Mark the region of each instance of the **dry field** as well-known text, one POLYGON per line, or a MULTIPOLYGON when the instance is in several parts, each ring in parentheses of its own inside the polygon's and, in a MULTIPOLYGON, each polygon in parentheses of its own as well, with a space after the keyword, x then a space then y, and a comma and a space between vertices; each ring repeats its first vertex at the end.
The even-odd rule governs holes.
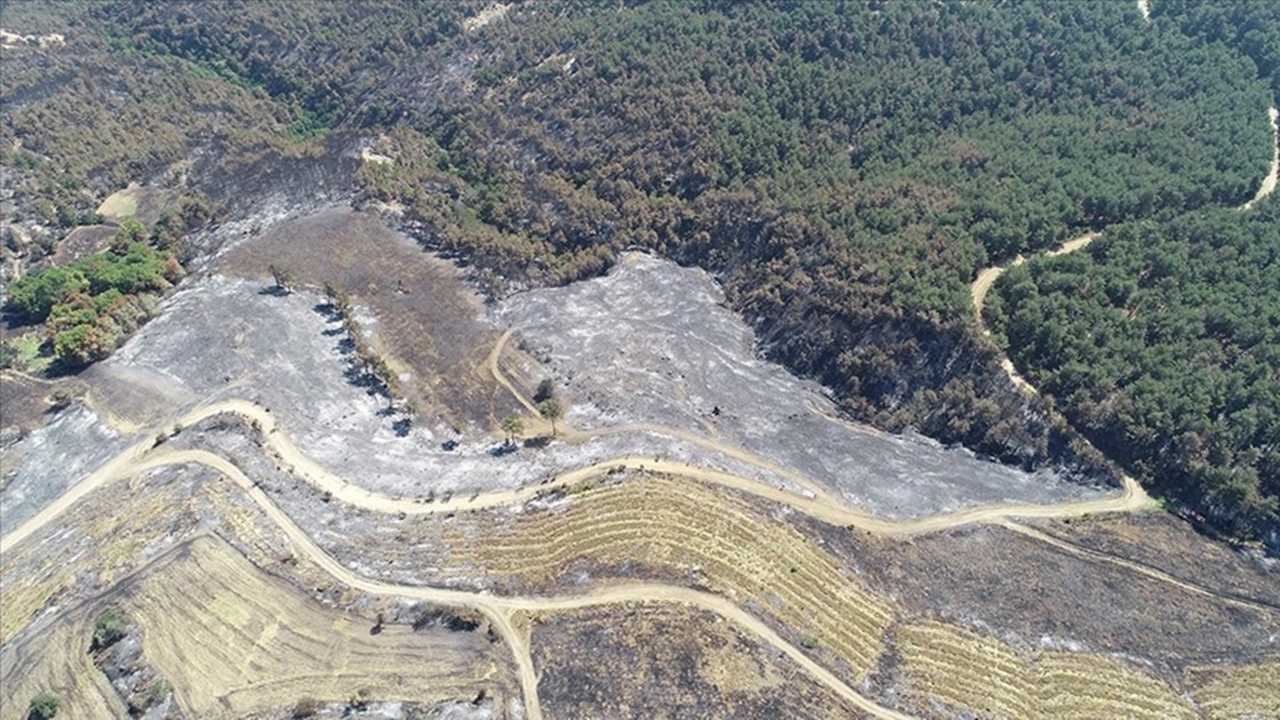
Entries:
POLYGON ((997 639, 938 623, 920 623, 901 628, 897 638, 897 651, 901 659, 903 675, 911 685, 911 693, 923 703, 934 701, 974 711, 986 718, 1086 720, 1098 718, 1196 719, 1196 713, 1171 687, 1159 680, 1106 657, 1081 653, 1043 652, 1025 658, 997 639))
POLYGON ((1280 607, 1280 567, 1267 570, 1260 561, 1251 560, 1221 543, 1212 541, 1199 534, 1187 523, 1167 513, 1147 513, 1121 516, 1103 516, 1036 522, 1035 527, 1050 535, 1089 549, 1152 566, 1171 575, 1191 581, 1220 592, 1280 607))
POLYGON ((173 687, 180 706, 189 718, 248 717, 293 706, 301 697, 340 703, 359 697, 427 704, 450 700, 470 701, 482 693, 500 699, 515 686, 502 654, 505 650, 477 634, 432 627, 418 633, 405 625, 386 625, 372 634, 373 619, 324 608, 280 580, 266 575, 222 540, 205 534, 173 551, 101 597, 63 613, 50 627, 7 650, 1 718, 18 718, 32 696, 49 689, 64 703, 60 717, 127 717, 125 709, 87 653, 95 618, 110 605, 143 628, 143 656, 173 687))
POLYGON ((815 682, 786 658, 744 634, 731 623, 711 613, 673 604, 649 604, 596 608, 539 617, 532 634, 534 660, 540 676, 539 690, 545 713, 553 718, 780 718, 813 719, 866 717, 831 691, 815 682))
POLYGON ((568 502, 511 517, 475 515, 460 516, 445 537, 455 568, 474 568, 497 576, 518 578, 531 587, 546 588, 573 578, 577 573, 601 566, 633 575, 646 570, 703 586, 771 619, 788 635, 836 667, 844 666, 855 684, 865 678, 883 651, 883 637, 891 621, 892 607, 868 591, 865 585, 811 541, 786 524, 753 511, 745 502, 692 481, 652 477, 591 489, 575 487, 568 502))
POLYGON ((175 195, 173 191, 159 188, 145 187, 132 183, 126 188, 109 195, 99 206, 97 212, 106 218, 117 222, 132 218, 136 218, 148 225, 154 224, 159 218, 165 206, 175 195))
POLYGON ((1203 709, 1208 720, 1226 720, 1232 718, 1271 718, 1280 717, 1280 656, 1269 661, 1252 665, 1236 666, 1207 666, 1187 669, 1187 680, 1192 696, 1203 709))
POLYGON ((38 636, 16 646, 6 646, 3 681, 0 685, 0 720, 20 720, 26 717, 28 703, 41 692, 53 691, 60 703, 58 718, 128 718, 126 708, 111 686, 105 674, 96 667, 88 650, 97 613, 92 605, 84 607, 73 617, 62 617, 38 636))
POLYGON ((163 477, 140 478, 98 491, 76 506, 57 524, 44 527, 37 536, 5 553, 0 570, 0 589, 4 610, 0 615, 0 642, 9 642, 48 602, 84 598, 102 591, 143 564, 151 555, 190 533, 197 521, 196 496, 192 494, 192 485, 217 480, 214 473, 202 469, 168 474, 163 477), (119 512, 121 490, 131 495, 127 512, 119 512))
POLYGON ((344 702, 360 695, 378 699, 425 703, 474 699, 481 691, 501 697, 513 684, 491 644, 480 634, 435 629, 417 633, 406 625, 385 625, 376 635, 371 630, 376 620, 323 608, 283 583, 268 577, 220 540, 205 537, 193 541, 180 556, 130 585, 120 603, 123 611, 144 629, 144 656, 174 686, 180 705, 192 718, 244 717, 294 704, 299 698, 310 697, 326 702, 344 702))
POLYGON ((424 417, 452 422, 472 423, 488 429, 516 405, 484 370, 485 359, 500 335, 482 319, 483 307, 476 293, 463 281, 463 271, 448 262, 425 253, 406 238, 390 230, 377 216, 334 207, 304 218, 281 221, 263 231, 262 235, 233 249, 217 267, 222 273, 271 284, 268 266, 273 263, 292 270, 299 284, 321 289, 326 281, 335 283, 352 295, 354 303, 371 308, 378 321, 368 328, 394 370, 411 375, 407 391, 418 403, 424 417))

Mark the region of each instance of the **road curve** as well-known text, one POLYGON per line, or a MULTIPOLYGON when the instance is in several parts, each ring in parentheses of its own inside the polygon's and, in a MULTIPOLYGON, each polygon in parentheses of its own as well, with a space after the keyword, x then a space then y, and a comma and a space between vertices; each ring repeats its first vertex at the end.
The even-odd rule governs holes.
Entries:
POLYGON ((861 710, 884 720, 909 720, 909 716, 882 706, 860 694, 783 638, 762 621, 720 596, 683 587, 652 583, 627 583, 602 587, 581 595, 499 597, 481 593, 379 582, 356 575, 320 547, 249 478, 236 466, 224 458, 203 450, 161 451, 144 459, 137 458, 114 469, 121 478, 168 465, 196 463, 210 467, 240 486, 285 534, 298 552, 343 584, 370 594, 411 598, 438 604, 472 609, 483 614, 490 622, 493 629, 513 650, 520 677, 526 710, 531 720, 541 720, 542 716, 537 690, 538 681, 526 639, 511 621, 513 612, 560 611, 637 602, 664 602, 686 604, 715 613, 733 622, 788 656, 815 679, 861 710))
MULTIPOLYGON (((199 407, 159 431, 163 436, 217 414, 236 414, 260 428, 264 448, 273 452, 296 474, 336 500, 357 508, 381 513, 425 515, 505 506, 527 501, 548 490, 569 486, 621 469, 645 469, 726 487, 789 506, 824 522, 887 535, 910 535, 941 530, 966 524, 998 522, 1009 517, 1065 517, 1087 513, 1130 512, 1149 507, 1150 501, 1138 483, 1126 477, 1120 494, 1104 498, 1051 505, 1016 503, 973 507, 919 518, 886 519, 823 497, 809 498, 758 480, 711 469, 650 457, 622 456, 563 473, 539 485, 496 491, 431 503, 424 499, 391 497, 351 483, 324 468, 301 452, 281 430, 270 411, 247 400, 231 399, 199 407)), ((156 436, 147 435, 73 486, 22 525, 0 538, 0 554, 8 550, 96 489, 119 477, 125 469, 142 464, 142 457, 157 446, 156 436)))

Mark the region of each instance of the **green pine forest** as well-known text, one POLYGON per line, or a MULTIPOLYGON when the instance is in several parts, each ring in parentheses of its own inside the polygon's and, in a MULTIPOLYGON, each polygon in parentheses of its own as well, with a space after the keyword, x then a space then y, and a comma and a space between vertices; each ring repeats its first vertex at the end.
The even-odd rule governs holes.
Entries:
POLYGON ((642 247, 715 273, 730 304, 754 325, 769 356, 832 387, 848 414, 891 430, 911 429, 1028 468, 1051 464, 1089 476, 1105 466, 1076 431, 1168 500, 1233 536, 1280 546, 1280 416, 1276 200, 1240 214, 1267 171, 1274 144, 1266 112, 1280 97, 1280 11, 1270 0, 1202 3, 1154 0, 1149 22, 1132 2, 648 2, 556 1, 514 6, 502 20, 470 32, 463 23, 488 2, 120 2, 9 5, 4 22, 25 32, 66 31, 67 52, 8 54, 0 91, 10 101, 0 130, 5 166, 18 168, 19 201, 69 228, 91 207, 83 189, 104 193, 201 153, 226 173, 270 160, 317 158, 345 137, 379 137, 395 165, 366 164, 356 176, 357 203, 396 202, 405 207, 406 225, 429 247, 468 259, 482 284, 496 293, 531 285, 564 283, 605 272, 623 248, 642 247), (1029 400, 1012 388, 998 366, 1002 352, 978 332, 967 289, 979 270, 1092 230, 1105 232, 1089 250, 1009 272, 989 298, 996 339, 1046 396, 1029 400))

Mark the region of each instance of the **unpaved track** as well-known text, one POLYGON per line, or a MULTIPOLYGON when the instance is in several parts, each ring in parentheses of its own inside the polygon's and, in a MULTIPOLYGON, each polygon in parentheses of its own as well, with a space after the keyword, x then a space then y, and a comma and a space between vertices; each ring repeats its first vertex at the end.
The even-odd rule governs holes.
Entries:
MULTIPOLYGON (((423 500, 392 497, 349 483, 308 458, 280 430, 273 415, 266 409, 249 401, 232 399, 197 408, 160 431, 167 436, 177 427, 190 426, 216 414, 237 414, 261 429, 264 444, 297 474, 334 499, 364 510, 392 514, 426 515, 505 506, 526 501, 549 489, 569 486, 620 469, 646 469, 727 487, 789 506, 825 522, 888 535, 910 535, 941 530, 965 524, 998 522, 1009 517, 1063 518, 1084 513, 1131 512, 1149 507, 1150 500, 1137 483, 1128 477, 1120 494, 1110 497, 1052 505, 1020 503, 974 507, 936 515, 900 520, 885 519, 823 498, 808 498, 754 479, 709 469, 650 457, 624 456, 567 472, 538 485, 479 494, 468 498, 454 496, 448 501, 428 503, 423 500)), ((149 434, 72 487, 21 526, 0 538, 0 553, 5 552, 97 488, 139 469, 182 461, 163 459, 168 456, 193 459, 218 456, 197 450, 155 453, 150 459, 143 459, 156 445, 155 436, 149 434)))
POLYGON ((1254 610, 1270 613, 1280 610, 1280 606, 1210 589, 1204 586, 1182 579, 1150 566, 1108 553, 1085 548, 1055 537, 1036 529, 1005 519, 1000 524, 1009 530, 1050 545, 1062 551, 1088 560, 1115 565, 1156 580, 1164 582, 1193 593, 1210 597, 1222 602, 1254 610))
POLYGON ((1271 106, 1268 112, 1273 131, 1273 156, 1269 173, 1264 179, 1254 198, 1241 206, 1240 210, 1245 211, 1250 210, 1258 202, 1272 193, 1276 189, 1278 178, 1280 174, 1280 109, 1271 106))
MULTIPOLYGON (((541 718, 536 689, 537 679, 528 650, 528 637, 513 626, 512 613, 519 610, 562 610, 597 605, 660 600, 691 604, 729 618, 786 654, 819 681, 861 709, 883 719, 907 717, 863 697, 775 633, 766 625, 725 598, 685 588, 655 584, 629 584, 602 588, 586 595, 501 598, 459 591, 394 585, 360 578, 322 550, 237 467, 224 458, 204 450, 171 450, 155 444, 156 436, 148 435, 103 465, 17 529, 0 539, 0 555, 6 552, 94 490, 113 481, 166 465, 197 463, 211 467, 240 485, 303 553, 344 584, 375 594, 396 595, 475 609, 487 617, 498 634, 514 649, 529 718, 541 718)), ((543 485, 491 493, 433 504, 389 497, 352 485, 319 466, 299 451, 278 428, 274 416, 264 408, 244 400, 229 400, 197 408, 161 431, 166 434, 221 413, 235 413, 261 428, 264 444, 305 479, 338 500, 363 509, 385 513, 428 514, 507 505, 529 499, 549 488, 571 485, 605 473, 614 468, 644 468, 728 487, 790 506, 824 521, 892 535, 905 535, 933 531, 970 523, 999 521, 1009 516, 1058 517, 1090 512, 1129 511, 1145 507, 1148 500, 1136 483, 1129 482, 1117 497, 1052 506, 1018 504, 970 509, 906 521, 888 521, 856 510, 805 497, 751 479, 679 463, 634 457, 620 458, 566 473, 543 485)))
POLYGON ((249 478, 237 467, 225 459, 206 451, 184 450, 159 454, 131 465, 125 476, 176 463, 198 462, 215 469, 240 486, 285 534, 298 552, 343 584, 367 593, 416 599, 436 604, 468 608, 482 613, 513 651, 520 676, 526 710, 531 720, 541 720, 542 715, 537 693, 538 678, 534 669, 527 635, 516 629, 512 619, 515 612, 560 611, 633 602, 672 602, 690 605, 718 614, 746 629, 785 654, 817 680, 857 707, 877 717, 893 720, 904 720, 910 717, 879 705, 858 693, 783 638, 761 621, 722 597, 682 587, 650 583, 629 583, 600 588, 583 595, 500 597, 471 592, 394 584, 370 580, 356 575, 321 548, 298 526, 249 478))

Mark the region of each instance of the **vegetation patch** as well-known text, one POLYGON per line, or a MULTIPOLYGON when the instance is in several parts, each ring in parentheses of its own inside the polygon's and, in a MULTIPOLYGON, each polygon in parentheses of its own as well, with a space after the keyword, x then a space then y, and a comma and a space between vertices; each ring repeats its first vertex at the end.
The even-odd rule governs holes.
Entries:
POLYGON ((1238 537, 1265 540, 1280 550, 1280 383, 1280 255, 1280 203, 1272 197, 1248 212, 1222 210, 1182 216, 1159 224, 1127 224, 1109 229, 1084 252, 1036 260, 1010 270, 995 286, 996 297, 987 306, 992 325, 1017 363, 1041 389, 1052 394, 1073 425, 1154 489, 1238 537))
POLYGON ((171 253, 155 249, 140 241, 146 236, 146 228, 137 222, 126 222, 115 235, 110 249, 62 266, 44 268, 31 273, 8 286, 7 308, 34 322, 45 322, 44 339, 51 344, 53 359, 69 369, 79 368, 106 357, 131 333, 152 315, 156 306, 156 295, 170 287, 183 276, 182 267, 171 253))
POLYGON ((136 214, 138 209, 137 188, 132 186, 126 189, 118 191, 105 199, 96 210, 98 214, 112 219, 121 220, 131 218, 136 214))
POLYGON ((220 261, 219 270, 235 276, 262 281, 274 280, 268 270, 272 265, 292 275, 292 286, 328 293, 335 310, 340 307, 339 293, 348 304, 370 309, 377 320, 370 339, 360 329, 361 342, 387 364, 382 378, 393 381, 406 405, 412 404, 423 417, 448 425, 494 427, 512 403, 504 390, 479 372, 498 335, 483 320, 482 300, 455 265, 425 252, 410 240, 390 230, 376 215, 334 208, 270 226, 259 237, 232 250, 220 261))

